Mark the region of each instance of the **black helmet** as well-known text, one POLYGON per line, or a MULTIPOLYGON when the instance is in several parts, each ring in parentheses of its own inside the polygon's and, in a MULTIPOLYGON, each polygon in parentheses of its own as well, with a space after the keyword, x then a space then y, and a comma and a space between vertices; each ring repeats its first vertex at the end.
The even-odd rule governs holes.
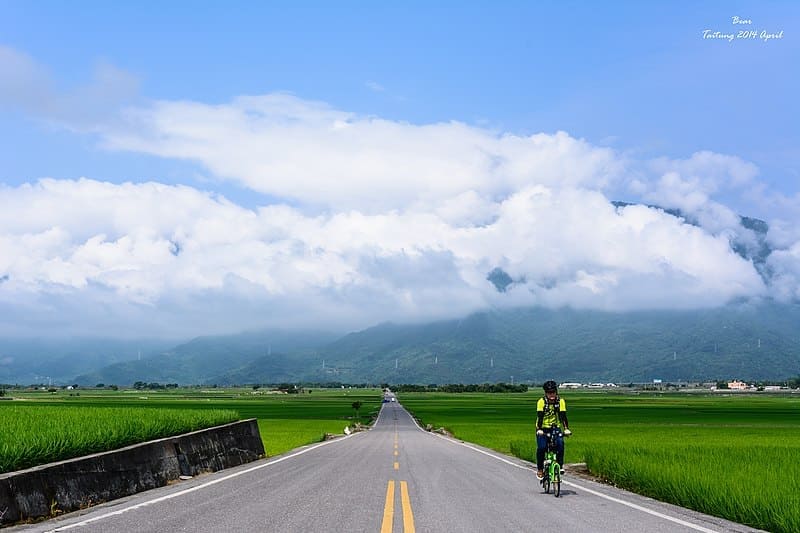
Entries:
POLYGON ((543 388, 545 392, 556 392, 557 390, 557 386, 556 382, 552 380, 548 380, 543 384, 543 388))

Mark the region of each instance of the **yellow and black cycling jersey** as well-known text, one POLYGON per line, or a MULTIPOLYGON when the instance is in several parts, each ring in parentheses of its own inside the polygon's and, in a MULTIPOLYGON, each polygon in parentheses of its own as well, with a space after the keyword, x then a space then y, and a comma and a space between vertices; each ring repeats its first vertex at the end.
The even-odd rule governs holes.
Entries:
POLYGON ((555 403, 551 403, 544 398, 540 398, 537 403, 537 429, 545 429, 549 428, 553 425, 559 425, 560 421, 562 428, 567 428, 568 424, 566 414, 566 404, 563 398, 558 398, 555 403))

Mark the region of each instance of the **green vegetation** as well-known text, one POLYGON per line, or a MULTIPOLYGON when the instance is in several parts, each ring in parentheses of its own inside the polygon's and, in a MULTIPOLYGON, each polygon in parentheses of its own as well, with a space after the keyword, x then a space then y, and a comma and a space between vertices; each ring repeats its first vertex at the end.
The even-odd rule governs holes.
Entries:
POLYGON ((0 426, 3 430, 0 434, 0 473, 22 469, 46 463, 113 449, 140 442, 192 431, 233 421, 238 418, 234 411, 217 409, 204 411, 183 409, 157 410, 140 408, 52 406, 30 405, 20 402, 8 403, 0 408, 0 426))
MULTIPOLYGON (((567 402, 570 425, 575 434, 566 441, 566 463, 586 462, 592 474, 618 486, 659 499, 762 529, 778 532, 800 531, 800 501, 789 496, 800 492, 800 479, 797 475, 796 458, 800 452, 800 398, 791 395, 648 394, 595 393, 562 391, 567 402)), ((422 423, 445 428, 460 438, 535 462, 536 445, 533 430, 537 392, 526 394, 403 394, 400 400, 422 423)))
POLYGON ((327 433, 341 434, 345 426, 357 423, 367 424, 378 413, 382 396, 378 389, 341 389, 309 390, 296 394, 275 394, 259 389, 182 389, 167 388, 151 390, 82 389, 78 391, 8 391, 11 396, 25 401, 0 401, 0 471, 15 470, 48 462, 116 448, 126 445, 220 424, 239 419, 257 418, 267 456, 276 455, 306 444, 322 441, 327 433), (360 402, 359 413, 354 413, 353 402, 360 402))

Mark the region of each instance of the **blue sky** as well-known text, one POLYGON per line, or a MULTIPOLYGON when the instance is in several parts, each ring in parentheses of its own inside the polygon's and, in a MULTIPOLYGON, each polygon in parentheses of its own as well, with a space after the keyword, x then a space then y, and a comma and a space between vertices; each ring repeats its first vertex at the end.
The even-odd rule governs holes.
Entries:
POLYGON ((443 317, 499 305, 569 305, 614 309, 716 305, 736 296, 796 298, 797 236, 793 231, 800 202, 799 54, 800 6, 794 2, 571 2, 436 3, 296 2, 70 2, 1 0, 0 17, 0 189, 13 206, 0 226, 6 257, 0 264, 0 309, 23 317, 9 334, 28 329, 71 294, 95 311, 63 329, 90 330, 106 304, 122 310, 109 325, 132 319, 148 332, 147 316, 208 301, 223 309, 283 309, 287 325, 298 325, 303 315, 344 328, 365 326, 373 318, 412 320, 443 317), (770 221, 772 243, 786 253, 775 259, 781 282, 769 287, 724 249, 696 264, 683 264, 670 240, 700 239, 698 249, 713 250, 720 240, 755 237, 741 233, 731 212, 770 221), (701 237, 682 226, 659 232, 650 262, 574 251, 593 239, 641 251, 642 224, 672 224, 647 213, 628 213, 627 228, 638 236, 619 240, 618 220, 595 204, 597 194, 607 201, 620 199, 683 209, 701 221, 701 237), (593 226, 613 229, 599 236, 584 228, 563 234, 571 219, 552 229, 553 243, 534 245, 529 233, 507 238, 506 246, 528 250, 517 254, 464 237, 465 228, 514 228, 563 211, 568 198, 599 216, 593 226), (240 216, 284 221, 266 235, 197 244, 198 223, 218 216, 241 229, 240 216), (205 265, 187 279, 180 254, 164 258, 145 251, 181 241, 181 249, 197 251, 193 261, 235 249, 236 260, 205 265), (518 294, 494 295, 484 273, 499 265, 519 281, 518 294), (92 208, 94 198, 124 206, 154 220, 152 227, 92 208), (159 193, 166 202, 188 201, 184 219, 168 220, 150 211, 159 193), (356 248, 314 241, 312 234, 341 235, 365 235, 356 248), (36 214, 36 206, 70 204, 84 208, 80 224, 72 212, 36 214), (690 287, 673 298, 654 288, 666 286, 690 287), (735 35, 732 39, 703 39, 703 30, 735 35), (365 302, 376 302, 397 312, 373 312, 365 302), (544 249, 560 259, 543 267, 544 249), (411 227, 434 240, 400 232, 411 227), (756 31, 755 38, 735 37, 741 31, 756 31), (724 288, 711 281, 723 272, 724 288))

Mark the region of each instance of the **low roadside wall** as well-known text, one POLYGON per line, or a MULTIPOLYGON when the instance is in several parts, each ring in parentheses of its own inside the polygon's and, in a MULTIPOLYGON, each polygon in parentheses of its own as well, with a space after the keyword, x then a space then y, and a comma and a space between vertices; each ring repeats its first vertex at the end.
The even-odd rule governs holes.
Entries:
POLYGON ((255 418, 212 428, 138 444, 112 451, 44 465, 21 471, 0 474, 0 526, 28 519, 54 516, 164 485, 183 476, 193 476, 206 472, 212 472, 250 462, 264 456, 264 449, 255 418))

